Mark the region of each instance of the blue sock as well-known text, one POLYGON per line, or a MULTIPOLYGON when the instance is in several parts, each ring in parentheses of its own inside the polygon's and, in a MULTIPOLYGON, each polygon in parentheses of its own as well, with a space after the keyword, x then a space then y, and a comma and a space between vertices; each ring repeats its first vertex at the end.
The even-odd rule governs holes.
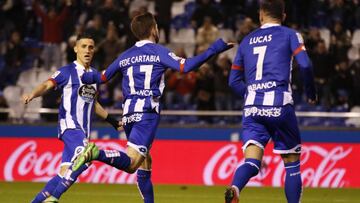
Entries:
POLYGON ((154 203, 154 197, 153 186, 151 180, 151 171, 149 171, 138 169, 137 172, 137 177, 138 187, 142 197, 144 201, 144 203, 154 203))
POLYGON ((58 184, 56 188, 51 195, 59 199, 64 192, 66 192, 77 179, 78 176, 89 167, 88 166, 87 164, 83 164, 77 171, 71 171, 71 165, 65 175, 62 179, 58 184))
POLYGON ((237 168, 233 178, 232 186, 236 186, 239 192, 243 189, 250 179, 251 178, 256 175, 257 175, 260 169, 261 165, 261 161, 256 159, 251 158, 247 158, 243 164, 237 168))
POLYGON ((107 164, 121 170, 127 169, 130 165, 131 164, 131 160, 127 154, 123 152, 116 150, 100 150, 97 160, 107 164))
POLYGON ((53 191, 61 180, 61 177, 58 175, 56 175, 56 176, 49 180, 41 192, 38 193, 31 203, 40 203, 44 201, 53 191))
POLYGON ((301 198, 302 190, 302 183, 300 169, 300 161, 296 161, 294 162, 286 163, 285 166, 286 173, 285 186, 285 192, 288 203, 299 203, 301 198))

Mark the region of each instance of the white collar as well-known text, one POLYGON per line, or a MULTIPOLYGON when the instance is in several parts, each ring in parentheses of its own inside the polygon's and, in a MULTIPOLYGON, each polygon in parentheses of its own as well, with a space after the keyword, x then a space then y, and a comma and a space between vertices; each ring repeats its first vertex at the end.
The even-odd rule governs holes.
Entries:
MULTIPOLYGON (((85 70, 85 67, 79 63, 75 60, 73 63, 76 65, 75 68, 81 70, 85 70)), ((89 67, 90 72, 91 71, 91 67, 89 67)))
POLYGON ((144 45, 150 43, 154 43, 152 41, 148 40, 139 40, 141 41, 137 41, 135 44, 135 46, 140 47, 144 45))
POLYGON ((265 29, 270 27, 279 26, 280 26, 280 24, 274 23, 266 23, 262 25, 261 28, 261 29, 265 29))

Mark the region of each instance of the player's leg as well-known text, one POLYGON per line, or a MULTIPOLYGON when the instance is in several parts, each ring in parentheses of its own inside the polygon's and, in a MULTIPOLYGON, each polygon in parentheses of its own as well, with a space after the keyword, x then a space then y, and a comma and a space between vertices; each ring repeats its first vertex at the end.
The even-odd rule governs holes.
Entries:
POLYGON ((59 182, 60 180, 61 182, 62 176, 59 174, 57 175, 48 181, 44 188, 38 193, 32 201, 31 203, 40 203, 42 202, 51 195, 51 193, 56 187, 59 182))
POLYGON ((64 143, 64 151, 62 160, 63 162, 63 166, 61 172, 62 178, 54 190, 51 194, 53 198, 59 199, 63 193, 65 193, 73 184, 77 179, 80 174, 88 168, 88 164, 81 166, 79 170, 75 171, 71 171, 71 165, 74 160, 80 154, 84 151, 85 146, 88 142, 86 136, 82 130, 75 130, 69 129, 63 134, 62 139, 64 143))
POLYGON ((288 203, 299 203, 301 198, 302 192, 302 182, 300 168, 300 154, 282 154, 281 156, 284 162, 286 172, 285 185, 285 192, 288 203))
POLYGON ((150 154, 148 154, 143 162, 137 171, 137 182, 138 188, 142 197, 144 201, 144 203, 154 203, 154 198, 153 185, 151 179, 151 171, 152 159, 150 154))
POLYGON ((272 137, 274 142, 274 153, 280 154, 284 162, 286 172, 285 183, 285 192, 288 203, 296 203, 300 202, 302 191, 302 183, 300 169, 301 140, 294 109, 289 105, 281 108, 281 113, 280 117, 276 119, 276 122, 272 122, 272 126, 275 128, 275 132, 272 137))
POLYGON ((270 137, 268 134, 267 130, 263 125, 258 122, 259 118, 250 116, 243 116, 243 134, 242 139, 243 143, 244 157, 245 158, 244 163, 237 168, 233 177, 231 188, 228 188, 225 193, 225 203, 237 203, 239 195, 241 191, 252 177, 256 176, 259 172, 261 167, 261 162, 263 155, 263 151, 270 137))

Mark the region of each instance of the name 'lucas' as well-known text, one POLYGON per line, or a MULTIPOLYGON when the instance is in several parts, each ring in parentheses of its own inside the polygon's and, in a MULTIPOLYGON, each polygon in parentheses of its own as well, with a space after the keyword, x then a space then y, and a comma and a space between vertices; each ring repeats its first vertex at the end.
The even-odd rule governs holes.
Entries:
POLYGON ((250 45, 259 43, 270 42, 272 39, 272 35, 270 34, 271 35, 259 36, 250 38, 250 42, 249 43, 250 45))

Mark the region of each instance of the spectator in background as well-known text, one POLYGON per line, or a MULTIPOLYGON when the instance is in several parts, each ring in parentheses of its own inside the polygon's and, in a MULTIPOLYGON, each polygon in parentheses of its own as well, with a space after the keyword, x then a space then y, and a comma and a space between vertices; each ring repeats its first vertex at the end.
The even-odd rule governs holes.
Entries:
POLYGON ((243 38, 255 29, 256 29, 257 26, 256 25, 251 18, 247 17, 241 21, 237 21, 236 26, 237 28, 235 33, 235 37, 238 43, 240 43, 243 38))
POLYGON ((42 58, 43 56, 44 64, 45 68, 50 69, 52 66, 57 67, 62 67, 62 54, 60 44, 64 39, 63 38, 64 23, 66 19, 69 14, 70 7, 72 3, 71 0, 66 0, 66 4, 59 15, 58 13, 57 15, 55 7, 51 6, 48 10, 47 13, 42 10, 39 5, 38 0, 33 0, 33 9, 37 16, 41 18, 42 24, 42 30, 44 46, 43 51, 42 58))
POLYGON ((229 71, 232 64, 230 60, 230 59, 225 56, 219 56, 216 61, 215 67, 214 68, 215 70, 213 86, 214 86, 215 98, 215 109, 218 110, 231 110, 233 105, 232 104, 233 100, 231 91, 228 85, 228 83, 229 71))
POLYGON ((123 51, 125 50, 124 43, 119 39, 118 35, 117 30, 114 23, 110 21, 107 25, 107 27, 106 38, 101 41, 97 47, 97 54, 101 55, 102 57, 101 61, 100 62, 101 67, 98 67, 102 70, 110 65, 115 58, 123 51))
POLYGON ((219 11, 214 5, 212 1, 210 0, 199 0, 201 1, 197 2, 197 6, 191 18, 191 23, 194 28, 197 28, 203 25, 204 21, 206 16, 209 16, 214 24, 216 25, 220 23, 222 19, 221 13, 219 11))
POLYGON ((170 37, 169 39, 170 33, 171 15, 171 11, 172 5, 174 0, 165 0, 167 1, 161 0, 155 0, 155 14, 158 24, 159 32, 162 28, 164 30, 165 36, 165 42, 168 43, 170 42, 170 37))
POLYGON ((345 59, 341 61, 336 65, 336 72, 331 79, 331 91, 335 100, 334 103, 336 105, 340 105, 349 108, 350 104, 349 97, 350 99, 353 88, 353 79, 348 63, 348 61, 349 60, 345 59))
POLYGON ((330 47, 329 48, 330 53, 334 56, 337 61, 338 62, 343 61, 348 58, 347 57, 347 52, 348 50, 351 46, 351 39, 349 35, 347 34, 346 30, 344 30, 342 25, 340 21, 336 21, 334 24, 333 28, 331 31, 330 47))
MULTIPOLYGON (((351 64, 350 69, 352 77, 353 84, 353 88, 352 93, 353 93, 352 102, 354 106, 360 106, 360 58, 359 58, 351 64)), ((360 54, 360 50, 359 48, 359 52, 360 54)))
POLYGON ((95 44, 99 43, 106 35, 106 31, 103 26, 102 21, 101 15, 99 14, 95 14, 93 18, 89 21, 88 20, 87 26, 85 30, 85 33, 87 33, 91 34, 91 37, 92 35, 95 42, 95 44))
POLYGON ((17 79, 21 71, 21 70, 26 53, 23 44, 22 40, 21 35, 18 31, 13 31, 10 36, 10 38, 7 43, 6 46, 6 50, 4 58, 5 62, 5 66, 0 75, 1 86, 0 89, 2 89, 7 85, 12 85, 16 84, 17 79))
POLYGON ((203 24, 200 28, 199 26, 196 36, 196 46, 199 47, 204 50, 208 48, 212 42, 213 43, 219 36, 219 31, 217 27, 213 24, 212 19, 210 16, 205 16, 204 19, 203 24))
POLYGON ((121 19, 121 15, 120 11, 116 5, 115 4, 113 0, 104 0, 103 6, 96 12, 102 17, 102 24, 104 25, 108 25, 109 22, 112 22, 115 26, 115 27, 119 25, 121 19))
POLYGON ((321 104, 326 106, 330 106, 330 93, 329 78, 333 76, 335 73, 334 63, 332 55, 329 54, 326 48, 325 43, 322 39, 321 41, 318 41, 316 46, 312 52, 310 52, 310 57, 313 63, 314 71, 315 83, 318 93, 318 100, 321 104))
MULTIPOLYGON (((204 63, 199 69, 196 76, 196 86, 194 95, 195 95, 196 102, 197 106, 197 110, 213 110, 215 109, 214 104, 214 75, 212 71, 212 69, 209 63, 204 63)), ((208 123, 212 123, 212 117, 210 116, 199 116, 198 119, 203 122, 208 123)))
MULTIPOLYGON (((311 28, 310 28, 307 36, 305 41, 305 45, 310 55, 314 50, 316 46, 317 46, 319 42, 323 41, 321 37, 320 32, 318 28, 313 27, 311 28)), ((315 66, 314 66, 315 68, 317 67, 315 66)))
MULTIPOLYGON (((193 90, 195 89, 196 85, 196 73, 194 72, 190 72, 186 74, 170 70, 169 69, 167 73, 166 71, 167 82, 167 86, 166 84, 167 89, 166 96, 166 107, 171 110, 174 106, 174 104, 179 105, 181 109, 188 109, 192 98, 193 96, 193 90)), ((183 47, 179 47, 176 51, 175 55, 182 58, 187 58, 185 51, 183 47)))

